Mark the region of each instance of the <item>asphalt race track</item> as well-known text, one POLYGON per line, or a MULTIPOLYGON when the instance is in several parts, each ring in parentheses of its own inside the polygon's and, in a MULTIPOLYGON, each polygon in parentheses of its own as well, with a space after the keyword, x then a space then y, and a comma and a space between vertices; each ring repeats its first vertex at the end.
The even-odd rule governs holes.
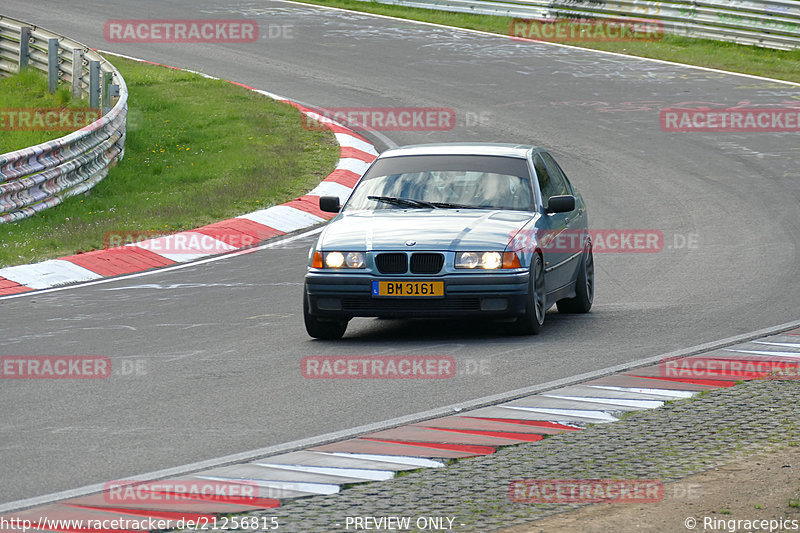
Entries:
MULTIPOLYGON (((800 143, 793 133, 666 133, 659 127, 659 109, 687 102, 764 107, 800 100, 800 87, 633 58, 621 57, 275 1, 147 0, 136 1, 4 0, 0 13, 43 26, 97 48, 218 75, 306 103, 326 107, 451 107, 458 125, 450 131, 382 132, 395 145, 452 140, 518 142, 542 145, 551 151, 586 198, 593 228, 654 229, 664 233, 664 249, 657 253, 596 254, 597 289, 593 313, 580 317, 549 312, 543 335, 511 338, 499 325, 355 319, 341 342, 311 341, 302 324, 301 295, 307 252, 313 236, 263 251, 146 276, 0 300, 0 350, 3 355, 107 355, 119 373, 106 380, 4 380, 0 385, 0 455, 3 465, 0 504, 317 435, 528 386, 798 319, 800 226, 800 143), (265 37, 270 25, 292 25, 291 38, 266 38, 250 44, 119 44, 105 41, 102 28, 107 19, 244 18, 257 20, 265 37), (448 380, 305 380, 299 370, 303 355, 453 355, 460 374, 448 380), (485 372, 467 373, 483 361, 485 372), (675 245, 696 241, 692 249, 675 245)), ((136 135, 134 99, 128 135, 136 135)), ((372 137, 380 150, 389 141, 372 137)))

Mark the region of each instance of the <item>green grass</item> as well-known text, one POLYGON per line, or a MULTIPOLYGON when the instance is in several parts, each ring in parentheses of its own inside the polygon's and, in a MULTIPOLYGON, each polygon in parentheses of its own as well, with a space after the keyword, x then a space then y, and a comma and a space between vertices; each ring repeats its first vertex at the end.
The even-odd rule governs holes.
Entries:
POLYGON ((207 79, 197 75, 112 57, 127 83, 129 91, 129 112, 125 158, 89 194, 71 198, 63 204, 16 223, 0 225, 0 266, 27 263, 102 248, 105 232, 152 230, 166 233, 189 229, 286 201, 307 192, 332 171, 338 159, 339 149, 330 131, 310 131, 302 127, 300 113, 292 107, 227 82, 207 79))
POLYGON ((49 94, 47 76, 43 72, 29 67, 18 74, 0 79, 0 118, 2 125, 0 132, 0 154, 3 154, 58 138, 70 133, 74 128, 58 131, 43 131, 37 130, 29 131, 16 129, 20 116, 18 110, 58 110, 66 108, 88 108, 88 100, 71 100, 71 88, 67 85, 61 85, 54 94, 49 94))
MULTIPOLYGON (((571 42, 563 43, 582 47, 621 53, 629 55, 659 59, 791 81, 800 83, 800 50, 784 51, 665 34, 662 39, 654 41, 604 42, 571 42)), ((306 3, 347 9, 494 33, 508 35, 513 18, 448 12, 381 4, 374 1, 366 2, 355 0, 301 0, 306 3)))

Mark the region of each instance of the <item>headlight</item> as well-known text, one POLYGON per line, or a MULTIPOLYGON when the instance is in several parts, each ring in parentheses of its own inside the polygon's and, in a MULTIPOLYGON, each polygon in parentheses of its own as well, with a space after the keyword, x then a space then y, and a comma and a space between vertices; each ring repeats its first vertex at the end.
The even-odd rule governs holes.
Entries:
POLYGON ((315 252, 312 264, 313 268, 319 268, 342 269, 346 268, 353 269, 365 268, 365 252, 348 252, 332 251, 330 252, 315 252))
POLYGON ((464 269, 479 269, 494 270, 502 268, 507 269, 520 268, 521 266, 518 256, 513 252, 458 252, 455 257, 455 268, 464 269))
POLYGON ((502 254, 498 252, 460 252, 456 254, 455 263, 455 268, 460 268, 473 269, 477 268, 486 269, 498 269, 502 264, 502 254))
POLYGON ((361 252, 349 252, 345 254, 345 266, 348 268, 364 268, 365 264, 365 254, 361 252))
POLYGON ((328 268, 341 268, 344 264, 344 255, 340 252, 328 252, 325 256, 324 264, 328 268))

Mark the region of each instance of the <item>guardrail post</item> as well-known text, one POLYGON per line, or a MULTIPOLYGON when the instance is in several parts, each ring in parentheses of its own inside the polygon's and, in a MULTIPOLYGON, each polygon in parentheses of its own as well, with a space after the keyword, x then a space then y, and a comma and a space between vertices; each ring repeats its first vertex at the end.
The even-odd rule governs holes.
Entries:
POLYGON ((32 28, 28 27, 20 27, 20 46, 18 62, 19 68, 20 71, 28 67, 29 59, 29 48, 32 28))
POLYGON ((49 92, 52 93, 56 91, 58 83, 59 59, 59 43, 57 38, 52 38, 48 40, 48 70, 49 92))
POLYGON ((72 99, 80 99, 82 92, 81 84, 83 73, 83 68, 84 54, 83 50, 75 48, 77 49, 73 49, 72 72, 72 99))
POLYGON ((112 80, 112 72, 103 72, 102 91, 102 115, 107 114, 111 107, 110 102, 110 87, 112 80))
POLYGON ((89 92, 90 108, 99 108, 100 86, 100 61, 90 61, 89 66, 89 92))

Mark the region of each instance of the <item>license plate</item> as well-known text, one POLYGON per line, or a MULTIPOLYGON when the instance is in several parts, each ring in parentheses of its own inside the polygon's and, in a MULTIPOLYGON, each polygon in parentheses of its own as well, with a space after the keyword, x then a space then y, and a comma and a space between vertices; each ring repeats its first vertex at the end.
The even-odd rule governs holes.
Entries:
POLYGON ((372 281, 372 296, 401 297, 444 297, 444 282, 440 281, 372 281))

